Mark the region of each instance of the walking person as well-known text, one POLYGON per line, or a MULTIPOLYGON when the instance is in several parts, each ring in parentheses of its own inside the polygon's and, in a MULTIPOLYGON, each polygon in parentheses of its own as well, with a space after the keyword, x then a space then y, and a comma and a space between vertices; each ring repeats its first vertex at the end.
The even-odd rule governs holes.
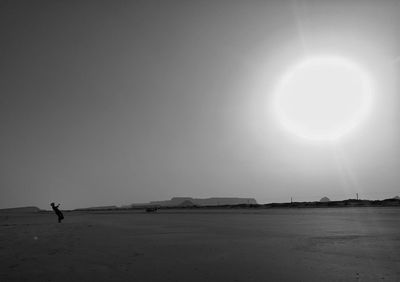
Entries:
POLYGON ((61 222, 64 218, 63 214, 62 213, 58 208, 60 205, 59 203, 57 206, 53 203, 50 204, 52 208, 58 217, 58 222, 61 223, 61 222))

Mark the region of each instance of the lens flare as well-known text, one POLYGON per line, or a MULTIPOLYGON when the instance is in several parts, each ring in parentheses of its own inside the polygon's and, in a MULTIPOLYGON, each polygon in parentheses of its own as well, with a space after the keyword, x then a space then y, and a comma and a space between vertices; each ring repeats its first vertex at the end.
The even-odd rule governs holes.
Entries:
POLYGON ((279 123, 288 131, 298 136, 311 140, 336 140, 352 130, 365 119, 370 110, 372 98, 372 86, 370 78, 362 68, 349 60, 340 57, 320 56, 307 59, 295 65, 284 74, 276 86, 274 106, 275 113, 279 123))

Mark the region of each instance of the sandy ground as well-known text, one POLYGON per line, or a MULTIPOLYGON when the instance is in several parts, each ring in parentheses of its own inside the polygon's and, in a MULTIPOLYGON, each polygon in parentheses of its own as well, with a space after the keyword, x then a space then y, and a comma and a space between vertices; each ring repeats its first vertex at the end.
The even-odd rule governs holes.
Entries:
POLYGON ((0 281, 247 281, 400 281, 400 208, 335 208, 331 209, 286 209, 218 211, 214 210, 186 211, 172 210, 149 214, 142 212, 119 212, 99 213, 67 212, 63 223, 58 225, 55 214, 0 214, 0 281))

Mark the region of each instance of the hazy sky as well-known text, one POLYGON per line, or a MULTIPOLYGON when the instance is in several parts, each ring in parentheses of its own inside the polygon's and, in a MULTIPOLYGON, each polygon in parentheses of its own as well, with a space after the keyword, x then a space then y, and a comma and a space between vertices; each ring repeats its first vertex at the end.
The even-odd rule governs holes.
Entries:
POLYGON ((63 208, 72 208, 162 200, 175 196, 211 197, 216 196, 255 197, 260 203, 296 200, 318 200, 325 195, 334 200, 353 197, 357 191, 362 198, 387 198, 400 194, 399 92, 400 44, 400 1, 274 1, 0 1, 0 207, 32 205, 47 209, 50 202, 60 202, 63 208), (333 53, 349 57, 360 63, 372 74, 375 85, 374 103, 368 119, 357 129, 335 144, 317 144, 303 140, 283 130, 271 115, 269 106, 274 86, 279 76, 298 58, 315 53, 333 53))

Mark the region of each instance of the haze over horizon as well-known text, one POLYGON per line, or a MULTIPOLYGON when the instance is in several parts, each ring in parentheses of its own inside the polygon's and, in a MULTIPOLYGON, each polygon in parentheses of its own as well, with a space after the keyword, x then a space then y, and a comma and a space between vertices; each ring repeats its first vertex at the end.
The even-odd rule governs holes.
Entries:
POLYGON ((400 4, 396 1, 346 1, 285 1, 117 1, 84 1, 0 1, 1 62, 0 67, 0 208, 32 205, 48 209, 50 202, 61 203, 61 208, 69 209, 92 206, 128 204, 169 199, 176 196, 201 198, 216 197, 239 197, 254 198, 260 203, 299 201, 314 201, 326 196, 333 200, 353 198, 357 192, 364 199, 379 199, 390 198, 400 194, 399 92, 400 44, 398 29, 400 25, 400 4), (367 69, 374 81, 374 98, 370 114, 362 125, 334 144, 309 142, 282 130, 270 112, 271 98, 277 81, 284 71, 300 58, 314 54, 332 53, 351 58, 367 69))

